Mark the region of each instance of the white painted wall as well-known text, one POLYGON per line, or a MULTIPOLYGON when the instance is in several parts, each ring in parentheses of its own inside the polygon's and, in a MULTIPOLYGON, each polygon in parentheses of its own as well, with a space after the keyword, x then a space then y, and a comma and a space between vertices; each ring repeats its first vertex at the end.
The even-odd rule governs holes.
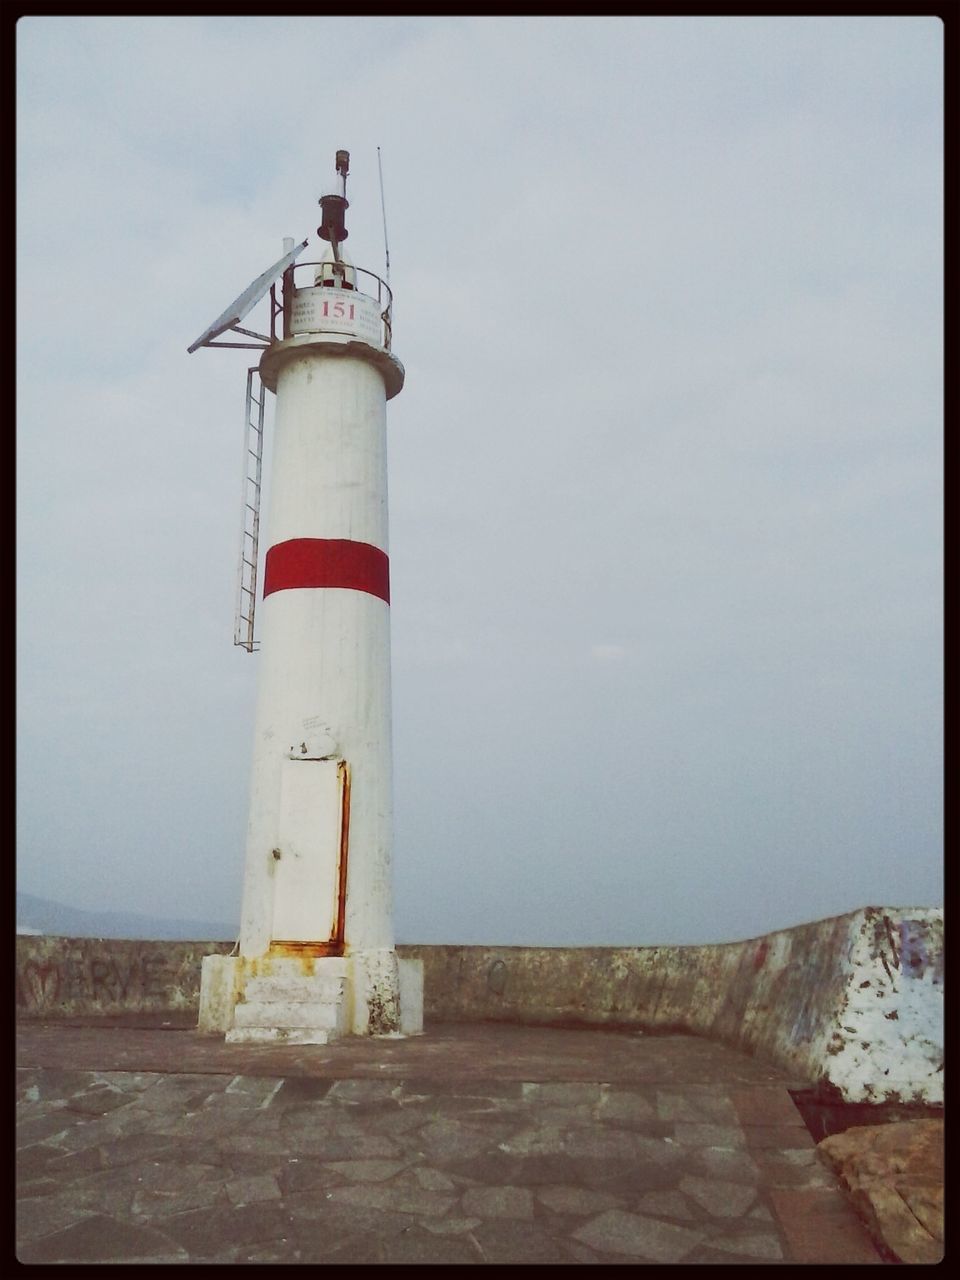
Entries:
POLYGON ((891 1097, 907 1103, 942 1104, 944 1100, 943 1070, 944 1016, 942 909, 925 909, 891 909, 878 913, 857 912, 850 921, 848 951, 842 962, 848 977, 842 1006, 821 1028, 816 1048, 824 1077, 837 1087, 847 1102, 881 1102, 891 1097))

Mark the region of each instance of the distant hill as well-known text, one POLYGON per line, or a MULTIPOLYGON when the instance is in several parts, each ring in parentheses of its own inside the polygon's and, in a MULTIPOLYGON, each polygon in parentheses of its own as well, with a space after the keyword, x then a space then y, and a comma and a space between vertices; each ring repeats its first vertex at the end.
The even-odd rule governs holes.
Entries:
POLYGON ((16 920, 18 933, 78 937, 150 940, 229 941, 238 937, 238 925, 221 921, 172 919, 122 911, 89 911, 67 906, 50 900, 18 891, 16 895, 16 920))

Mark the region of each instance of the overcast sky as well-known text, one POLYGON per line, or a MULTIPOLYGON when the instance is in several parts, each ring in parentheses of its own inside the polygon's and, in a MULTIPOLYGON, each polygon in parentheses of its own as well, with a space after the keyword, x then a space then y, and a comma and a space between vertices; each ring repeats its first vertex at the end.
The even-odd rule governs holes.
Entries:
POLYGON ((376 146, 383 148, 397 351, 407 386, 388 406, 394 703, 396 931, 400 942, 637 945, 734 940, 866 905, 941 904, 942 25, 933 18, 25 18, 18 26, 18 887, 71 905, 238 921, 258 660, 232 645, 245 374, 252 352, 185 349, 281 251, 284 235, 312 241, 337 147, 351 150, 349 248, 357 264, 384 274, 376 146))

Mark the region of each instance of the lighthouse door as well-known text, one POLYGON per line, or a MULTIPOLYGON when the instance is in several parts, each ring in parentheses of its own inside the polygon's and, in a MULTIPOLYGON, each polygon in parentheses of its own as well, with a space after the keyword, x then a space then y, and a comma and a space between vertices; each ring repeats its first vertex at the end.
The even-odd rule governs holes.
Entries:
POLYGON ((349 771, 345 761, 309 759, 287 759, 282 762, 280 808, 277 845, 274 849, 274 900, 271 950, 305 952, 317 955, 343 953, 347 842, 349 821, 349 771))

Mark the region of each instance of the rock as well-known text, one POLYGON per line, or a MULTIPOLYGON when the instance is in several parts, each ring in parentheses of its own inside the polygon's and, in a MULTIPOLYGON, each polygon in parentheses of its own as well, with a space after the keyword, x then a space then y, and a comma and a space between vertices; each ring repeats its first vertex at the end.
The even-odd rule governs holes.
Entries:
POLYGON ((944 1190, 942 1185, 936 1187, 902 1184, 898 1190, 913 1214, 934 1239, 942 1243, 943 1234, 944 1190))
POLYGON ((943 1259, 943 1120, 929 1119, 853 1128, 822 1140, 817 1149, 850 1191, 855 1206, 874 1237, 905 1263, 934 1263, 943 1259))

